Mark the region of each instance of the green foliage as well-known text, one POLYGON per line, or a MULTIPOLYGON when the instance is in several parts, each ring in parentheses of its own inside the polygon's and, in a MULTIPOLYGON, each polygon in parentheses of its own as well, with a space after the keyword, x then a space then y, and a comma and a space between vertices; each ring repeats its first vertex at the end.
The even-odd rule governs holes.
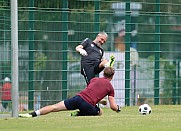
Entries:
POLYGON ((11 77, 11 62, 9 61, 7 62, 5 62, 1 64, 2 73, 1 71, 3 79, 6 77, 12 78, 11 77))
MULTIPOLYGON (((166 59, 162 58, 160 58, 160 78, 164 78, 164 80, 160 79, 161 83, 160 83, 162 91, 161 94, 161 104, 172 104, 173 91, 176 87, 175 86, 176 80, 175 76, 176 78, 176 65, 173 63, 169 63, 171 62, 166 59)), ((153 55, 149 57, 148 56, 149 61, 155 62, 154 56, 153 55)), ((154 65, 153 68, 154 70, 154 65)))
MULTIPOLYGON (((43 74, 44 76, 43 70, 47 69, 46 68, 46 63, 48 58, 47 57, 44 53, 35 53, 35 60, 34 64, 35 74, 35 78, 36 76, 35 80, 40 80, 44 77, 43 74)), ((42 89, 42 85, 40 81, 36 81, 35 84, 35 89, 37 90, 41 90, 42 89)))
POLYGON ((47 55, 46 57, 44 53, 35 53, 35 60, 34 69, 37 70, 42 70, 46 68, 47 55))
POLYGON ((165 62, 164 67, 165 79, 162 86, 163 88, 163 93, 162 95, 163 99, 163 103, 161 104, 172 104, 172 97, 174 88, 177 88, 173 86, 175 85, 174 84, 176 83, 175 73, 176 75, 176 68, 175 64, 170 64, 169 62, 165 62))

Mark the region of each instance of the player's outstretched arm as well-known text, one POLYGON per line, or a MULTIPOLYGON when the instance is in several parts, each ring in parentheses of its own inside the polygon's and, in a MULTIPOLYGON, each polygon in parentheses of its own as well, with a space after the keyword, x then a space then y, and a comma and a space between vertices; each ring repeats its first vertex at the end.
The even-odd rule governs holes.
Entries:
POLYGON ((110 107, 113 111, 120 112, 121 111, 120 106, 115 103, 115 101, 114 97, 110 96, 108 96, 109 104, 110 102, 110 107))
POLYGON ((80 48, 83 49, 83 46, 81 45, 77 45, 79 46, 75 46, 77 47, 75 48, 78 53, 80 48))
POLYGON ((76 51, 80 53, 81 55, 86 56, 87 56, 87 52, 84 50, 82 45, 78 45, 76 48, 76 51))

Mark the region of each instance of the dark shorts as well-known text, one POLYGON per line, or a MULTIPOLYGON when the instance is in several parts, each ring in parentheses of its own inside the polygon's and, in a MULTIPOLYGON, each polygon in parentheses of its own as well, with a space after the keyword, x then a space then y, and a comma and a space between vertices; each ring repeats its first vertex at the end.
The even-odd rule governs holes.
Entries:
POLYGON ((10 103, 11 103, 11 100, 2 100, 2 104, 3 108, 7 108, 10 103))
POLYGON ((96 62, 94 66, 86 66, 81 68, 81 73, 84 77, 86 81, 87 84, 89 84, 90 80, 93 78, 102 71, 103 71, 104 67, 100 68, 99 67, 100 62, 97 63, 96 62))
POLYGON ((67 109, 70 110, 74 110, 79 109, 80 112, 79 113, 80 116, 91 116, 98 115, 100 112, 100 108, 96 106, 94 106, 90 104, 81 98, 81 97, 77 95, 73 97, 65 100, 64 103, 67 109))

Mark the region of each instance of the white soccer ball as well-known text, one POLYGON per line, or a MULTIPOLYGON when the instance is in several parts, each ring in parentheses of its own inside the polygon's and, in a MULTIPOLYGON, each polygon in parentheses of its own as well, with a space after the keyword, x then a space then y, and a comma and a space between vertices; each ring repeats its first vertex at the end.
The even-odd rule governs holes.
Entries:
POLYGON ((143 115, 147 115, 151 113, 152 111, 151 107, 147 104, 143 104, 139 106, 139 113, 143 115))

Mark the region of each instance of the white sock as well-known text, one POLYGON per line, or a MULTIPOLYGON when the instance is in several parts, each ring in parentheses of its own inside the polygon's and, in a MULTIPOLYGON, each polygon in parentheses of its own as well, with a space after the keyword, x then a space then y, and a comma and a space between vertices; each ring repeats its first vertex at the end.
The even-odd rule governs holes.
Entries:
POLYGON ((37 114, 35 115, 40 116, 40 111, 38 110, 34 112, 37 114))

